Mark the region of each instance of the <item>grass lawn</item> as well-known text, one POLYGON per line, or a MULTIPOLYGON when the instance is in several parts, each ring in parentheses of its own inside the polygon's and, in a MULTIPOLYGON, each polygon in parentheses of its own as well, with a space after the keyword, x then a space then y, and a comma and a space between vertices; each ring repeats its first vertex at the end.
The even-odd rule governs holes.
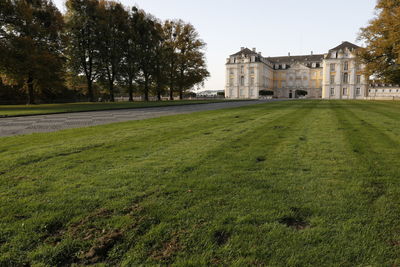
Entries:
POLYGON ((57 104, 24 105, 0 105, 0 117, 14 116, 33 115, 45 114, 62 113, 70 112, 91 111, 105 110, 118 109, 125 109, 149 107, 170 106, 193 104, 200 104, 224 102, 229 100, 214 99, 216 100, 187 100, 165 101, 156 101, 146 102, 142 101, 130 102, 106 102, 96 102, 92 103, 88 102, 71 103, 57 104))
POLYGON ((18 265, 53 266, 65 264, 98 264, 102 266, 168 265, 183 266, 219 265, 246 266, 250 265, 291 266, 398 266, 400 260, 400 102, 336 101, 309 101, 305 100, 269 103, 238 108, 197 113, 63 131, 52 133, 0 138, 0 266, 18 265))

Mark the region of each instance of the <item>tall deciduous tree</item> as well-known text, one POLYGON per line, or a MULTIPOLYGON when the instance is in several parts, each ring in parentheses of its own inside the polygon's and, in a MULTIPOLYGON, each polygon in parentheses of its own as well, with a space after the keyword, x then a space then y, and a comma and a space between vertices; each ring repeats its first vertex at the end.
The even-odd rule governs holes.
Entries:
POLYGON ((154 73, 154 68, 156 57, 158 56, 156 52, 156 47, 161 37, 159 31, 157 31, 155 19, 150 16, 142 11, 137 11, 137 16, 138 16, 136 28, 137 32, 137 50, 139 73, 139 77, 137 81, 141 86, 145 101, 149 101, 149 96, 150 88, 152 80, 154 73))
POLYGON ((377 16, 369 22, 368 26, 361 29, 359 39, 365 41, 366 47, 359 50, 359 55, 362 61, 366 66, 366 75, 372 75, 381 80, 392 83, 400 84, 400 0, 379 0, 376 6, 377 16))
POLYGON ((205 47, 205 43, 199 38, 199 34, 191 24, 187 24, 182 21, 178 21, 177 33, 177 47, 178 53, 177 57, 178 61, 177 68, 177 81, 179 96, 182 100, 184 91, 185 91, 191 88, 195 85, 203 82, 209 75, 209 74, 206 68, 205 57, 203 50, 205 47))
POLYGON ((128 18, 128 13, 121 4, 111 1, 100 1, 99 16, 99 27, 98 27, 101 38, 99 38, 99 49, 101 57, 102 70, 107 81, 110 97, 110 101, 114 103, 114 84, 118 76, 121 75, 121 64, 124 54, 124 47, 125 35, 127 30, 128 18))
POLYGON ((180 24, 175 21, 170 20, 166 20, 163 25, 163 31, 165 51, 165 63, 164 67, 166 68, 167 77, 167 81, 169 89, 169 100, 174 100, 174 90, 176 85, 177 75, 178 58, 177 49, 177 33, 179 30, 180 24))
POLYGON ((138 57, 137 46, 137 35, 136 26, 138 22, 140 16, 136 7, 133 7, 129 12, 127 22, 126 29, 123 36, 124 40, 121 44, 122 46, 123 56, 121 64, 121 74, 119 78, 122 83, 128 87, 129 101, 133 101, 134 82, 137 76, 138 72, 137 55, 138 57))
POLYGON ((77 76, 82 73, 86 76, 88 96, 90 101, 93 102, 94 98, 93 83, 100 74, 101 72, 101 56, 99 49, 99 44, 101 37, 99 33, 99 2, 96 0, 67 0, 66 4, 67 10, 65 18, 67 27, 68 37, 68 47, 67 47, 69 67, 77 76))
POLYGON ((47 90, 52 87, 56 87, 62 84, 64 72, 64 60, 62 52, 63 48, 63 29, 64 25, 62 15, 52 2, 48 0, 37 0, 33 1, 23 0, 2 0, 0 8, 0 47, 1 51, 0 70, 5 79, 4 80, 9 83, 25 83, 27 90, 27 103, 32 105, 35 101, 35 91, 40 89, 47 90))

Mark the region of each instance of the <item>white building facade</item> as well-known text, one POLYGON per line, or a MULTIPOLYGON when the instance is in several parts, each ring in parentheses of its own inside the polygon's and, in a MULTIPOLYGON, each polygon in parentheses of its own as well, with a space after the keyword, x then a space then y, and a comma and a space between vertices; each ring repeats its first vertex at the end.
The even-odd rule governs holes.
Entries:
POLYGON ((262 57, 261 53, 257 53, 255 48, 252 50, 242 47, 238 53, 232 55, 227 59, 226 68, 226 74, 225 97, 231 99, 258 99, 260 95, 259 91, 268 91, 277 98, 297 98, 305 94, 307 98, 342 99, 365 99, 368 95, 368 81, 362 73, 363 66, 357 62, 355 53, 358 46, 348 42, 343 42, 342 44, 332 49, 326 54, 314 54, 299 56, 270 57, 266 58, 262 57))

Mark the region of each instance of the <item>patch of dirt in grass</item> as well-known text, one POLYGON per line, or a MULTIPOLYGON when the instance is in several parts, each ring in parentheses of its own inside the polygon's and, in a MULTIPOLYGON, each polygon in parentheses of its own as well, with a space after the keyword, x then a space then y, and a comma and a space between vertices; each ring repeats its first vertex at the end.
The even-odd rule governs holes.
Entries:
POLYGON ((256 159, 257 164, 258 163, 266 161, 266 157, 262 156, 258 156, 256 159))
POLYGON ((206 135, 211 135, 213 133, 211 132, 206 132, 202 134, 206 135))
POLYGON ((230 237, 230 233, 227 232, 223 230, 218 230, 220 231, 215 231, 213 235, 214 241, 218 246, 221 246, 227 243, 230 237))
POLYGON ((84 256, 84 260, 89 263, 95 263, 100 261, 106 258, 107 256, 108 251, 122 238, 122 234, 119 230, 115 230, 107 233, 97 239, 94 243, 94 244, 84 256))
POLYGON ((297 230, 301 230, 305 229, 309 227, 309 224, 301 218, 299 218, 292 216, 285 216, 279 220, 279 223, 283 224, 289 227, 293 228, 297 230))
POLYGON ((293 207, 289 209, 292 211, 293 215, 285 216, 281 218, 278 222, 294 229, 299 230, 303 230, 310 227, 310 225, 307 220, 307 219, 311 214, 310 210, 293 207))
POLYGON ((298 138, 300 139, 298 140, 303 141, 307 141, 307 138, 303 136, 302 136, 298 138))
POLYGON ((154 251, 151 255, 152 258, 159 261, 164 261, 169 259, 178 251, 182 249, 179 238, 179 233, 174 233, 172 238, 168 241, 164 243, 161 249, 154 251))

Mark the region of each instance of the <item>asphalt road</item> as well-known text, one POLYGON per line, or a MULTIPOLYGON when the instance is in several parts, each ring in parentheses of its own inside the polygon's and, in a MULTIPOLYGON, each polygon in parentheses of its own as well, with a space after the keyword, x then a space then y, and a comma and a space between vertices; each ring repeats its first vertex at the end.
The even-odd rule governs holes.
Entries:
POLYGON ((227 102, 204 104, 199 104, 163 107, 144 108, 117 110, 97 111, 55 114, 4 118, 0 118, 0 137, 17 135, 44 132, 51 132, 64 129, 84 127, 119 122, 152 118, 178 114, 182 114, 195 112, 237 107, 265 103, 269 100, 258 100, 256 101, 247 101, 227 102))

